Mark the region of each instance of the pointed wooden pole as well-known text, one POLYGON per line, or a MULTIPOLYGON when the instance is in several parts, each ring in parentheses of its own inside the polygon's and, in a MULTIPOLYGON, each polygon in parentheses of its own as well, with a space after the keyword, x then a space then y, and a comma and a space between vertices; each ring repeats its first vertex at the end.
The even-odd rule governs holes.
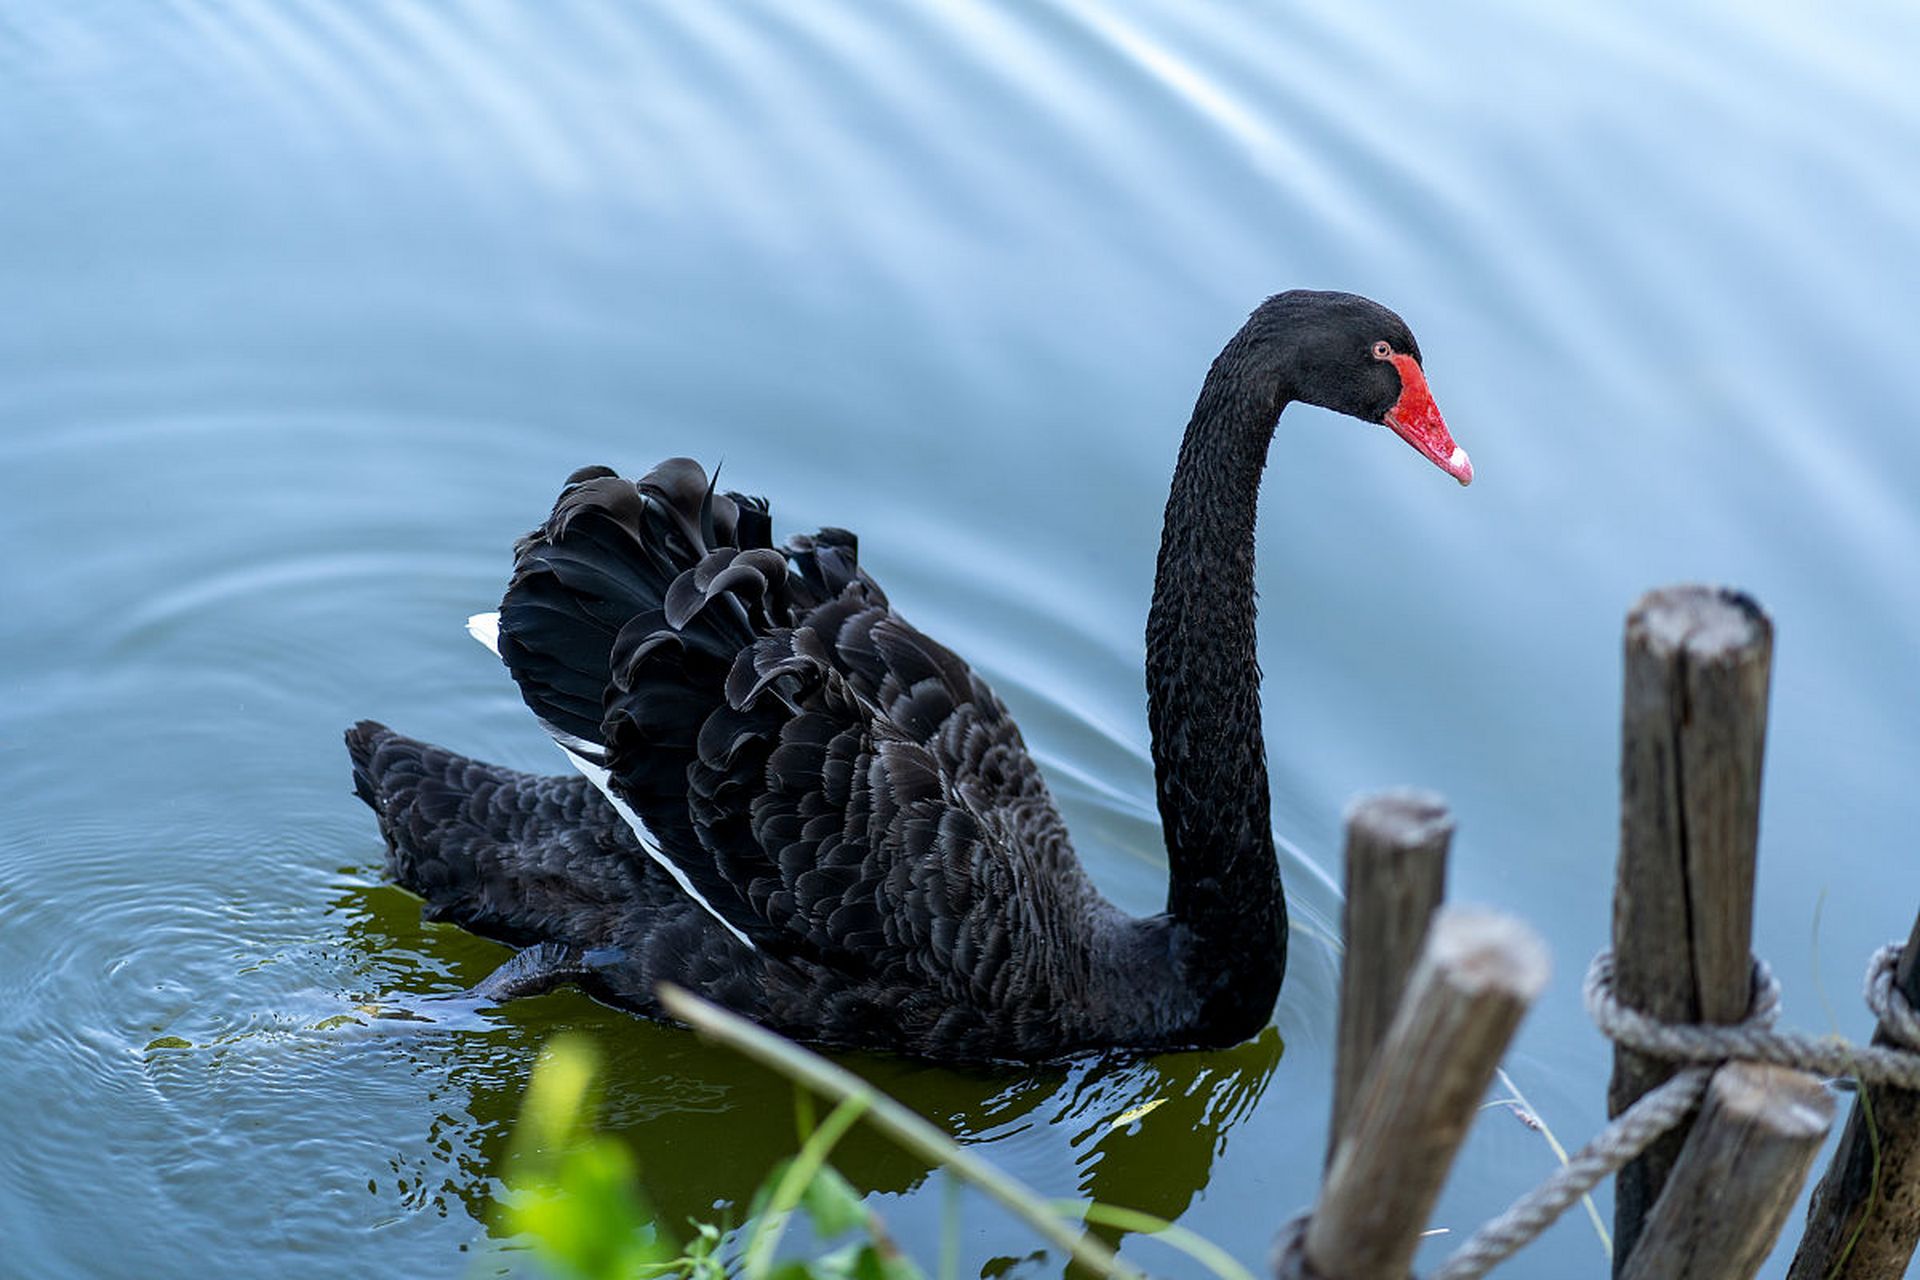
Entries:
POLYGON ((1835 1106, 1823 1082, 1812 1074, 1772 1065, 1733 1061, 1714 1073, 1698 1118, 1622 1272, 1622 1280, 1750 1280, 1768 1256, 1832 1124, 1835 1106))
POLYGON ((1455 1156, 1478 1111, 1495 1069, 1525 1012, 1544 986, 1550 969, 1546 947, 1535 932, 1516 919, 1485 910, 1442 908, 1434 917, 1420 961, 1357 1098, 1300 1249, 1306 1274, 1345 1280, 1406 1280, 1420 1237, 1455 1156))
MULTIPOLYGON (((1684 586, 1650 592, 1629 613, 1626 628, 1621 780, 1621 839, 1613 927, 1616 993, 1624 1003, 1665 1022, 1734 1023, 1745 1017, 1751 1001, 1752 902, 1772 644, 1772 624, 1751 597, 1724 589, 1684 586)), ((1686 1137, 1684 1124, 1620 1172, 1616 1193, 1615 1274, 1621 1274, 1686 1137)), ((1608 1110, 1615 1116, 1674 1073, 1672 1064, 1616 1047, 1608 1110)))
POLYGON ((1408 978, 1424 944, 1431 918, 1443 900, 1449 846, 1454 824, 1443 800, 1433 793, 1408 789, 1362 795, 1347 812, 1342 970, 1332 1112, 1326 1160, 1331 1163, 1349 1113, 1378 1046, 1392 1020, 1408 978))
MULTIPOLYGON (((1810 1203, 1807 1229, 1795 1257, 1787 1280, 1868 1280, 1905 1274, 1920 1239, 1920 1093, 1884 1086, 1863 1086, 1854 1101, 1838 1148, 1810 1203)), ((1894 981, 1910 1004, 1920 1009, 1920 922, 1917 918, 1895 970, 1894 981)), ((1884 1026, 1875 1029, 1874 1045, 1920 1048, 1901 1044, 1884 1026)))

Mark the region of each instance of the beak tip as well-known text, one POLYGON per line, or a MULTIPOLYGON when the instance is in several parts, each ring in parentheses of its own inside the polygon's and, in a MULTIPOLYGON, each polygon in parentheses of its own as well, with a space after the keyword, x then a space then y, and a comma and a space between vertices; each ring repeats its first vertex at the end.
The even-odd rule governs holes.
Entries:
POLYGON ((1470 459, 1465 449, 1456 445, 1446 463, 1444 468, 1464 487, 1470 485, 1474 477, 1474 470, 1470 459))

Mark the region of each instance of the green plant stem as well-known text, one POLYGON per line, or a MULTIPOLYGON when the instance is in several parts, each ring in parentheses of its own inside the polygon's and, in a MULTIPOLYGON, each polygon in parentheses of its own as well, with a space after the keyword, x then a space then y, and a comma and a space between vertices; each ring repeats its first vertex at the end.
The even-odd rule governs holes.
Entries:
POLYGON ((1131 1280, 1145 1280, 1101 1242, 1072 1230, 1049 1212, 1038 1193, 957 1144, 932 1124, 844 1069, 768 1031, 670 984, 661 984, 658 993, 662 1005, 674 1016, 704 1034, 835 1100, 864 1098, 870 1120, 906 1149, 937 1166, 944 1167, 993 1198, 1047 1240, 1067 1251, 1074 1259, 1100 1275, 1131 1280))
POLYGON ((868 1107, 869 1099, 861 1097, 848 1097, 842 1101, 828 1117, 808 1138, 800 1151, 785 1170, 745 1250, 744 1271, 750 1280, 761 1280, 767 1270, 793 1210, 823 1166, 837 1142, 868 1107))
POLYGON ((1062 1200, 1052 1202, 1051 1207, 1058 1213, 1077 1216, 1089 1223, 1155 1237, 1170 1247, 1189 1256, 1223 1280, 1255 1280, 1254 1276, 1225 1250, 1199 1234, 1145 1212, 1099 1202, 1062 1200))
MULTIPOLYGON (((1517 1103, 1529 1116, 1559 1162, 1564 1167, 1570 1163, 1569 1155, 1541 1114, 1533 1106, 1503 1066, 1496 1069, 1497 1078, 1502 1082, 1517 1103)), ((1581 1201, 1605 1256, 1610 1262, 1613 1257, 1613 1241, 1590 1193, 1583 1193, 1581 1201)))

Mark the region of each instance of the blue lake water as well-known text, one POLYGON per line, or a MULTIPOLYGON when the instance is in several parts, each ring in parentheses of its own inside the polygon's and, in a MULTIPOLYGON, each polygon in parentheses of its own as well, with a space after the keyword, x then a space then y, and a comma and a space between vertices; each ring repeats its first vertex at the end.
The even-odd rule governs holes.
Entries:
MULTIPOLYGON (((563 767, 463 618, 497 601, 512 545, 575 466, 693 454, 773 500, 780 529, 846 524, 897 606, 987 672, 1023 722, 1101 884, 1134 911, 1163 901, 1140 666, 1154 546, 1179 434, 1212 354, 1263 295, 1296 285, 1366 292, 1408 317, 1440 405, 1479 473, 1465 492, 1383 432, 1297 407, 1276 437, 1260 520, 1261 654, 1276 823, 1298 927, 1275 1032, 1235 1051, 1005 1075, 864 1058, 860 1069, 1051 1196, 1096 1197, 1174 1218, 1253 1265, 1317 1185, 1329 1094, 1340 814, 1356 791, 1409 782, 1444 791, 1458 812, 1452 896, 1524 915, 1550 939, 1558 969, 1507 1065, 1541 1119, 1572 1146, 1603 1123, 1607 1052, 1579 1009, 1579 974, 1607 936, 1615 838, 1620 618, 1642 589, 1687 579, 1752 590, 1779 627, 1756 934, 1798 1026, 1865 1035, 1857 973, 1920 905, 1920 579, 1914 299, 1920 296, 1920 10, 1895 4, 1609 6, 1137 3, 700 5, 32 0, 0 10, 0 837, 0 1271, 30 1276, 485 1275, 517 1265, 486 1227, 503 1136, 540 1043, 580 1028, 608 1054, 607 1126, 631 1140, 666 1211, 723 1218, 792 1141, 788 1089, 718 1050, 562 993, 452 1027, 368 1021, 360 1002, 477 981, 505 952, 419 918, 417 901, 381 882, 373 819, 349 793, 339 730, 359 716, 520 768, 563 767)), ((1484 1113, 1434 1220, 1459 1236, 1555 1167, 1543 1137, 1499 1107, 1484 1113)), ((937 1255, 942 1180, 874 1137, 856 1136, 840 1163, 914 1253, 937 1255)), ((1063 1262, 991 1206, 964 1201, 962 1274, 1059 1275, 1063 1262)), ((1576 1212, 1510 1269, 1512 1275, 1604 1275, 1596 1233, 1576 1212)), ((1151 1240, 1128 1238, 1126 1256, 1168 1275, 1195 1269, 1151 1240)))

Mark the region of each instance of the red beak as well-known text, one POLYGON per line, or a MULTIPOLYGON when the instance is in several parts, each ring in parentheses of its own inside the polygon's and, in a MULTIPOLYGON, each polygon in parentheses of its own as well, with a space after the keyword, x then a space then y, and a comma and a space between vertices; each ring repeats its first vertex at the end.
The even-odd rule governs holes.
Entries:
POLYGON ((1383 420, 1395 433, 1464 486, 1472 482, 1474 471, 1466 451, 1455 443, 1431 395, 1421 366, 1411 355, 1395 353, 1389 359, 1401 376, 1402 392, 1383 420))

